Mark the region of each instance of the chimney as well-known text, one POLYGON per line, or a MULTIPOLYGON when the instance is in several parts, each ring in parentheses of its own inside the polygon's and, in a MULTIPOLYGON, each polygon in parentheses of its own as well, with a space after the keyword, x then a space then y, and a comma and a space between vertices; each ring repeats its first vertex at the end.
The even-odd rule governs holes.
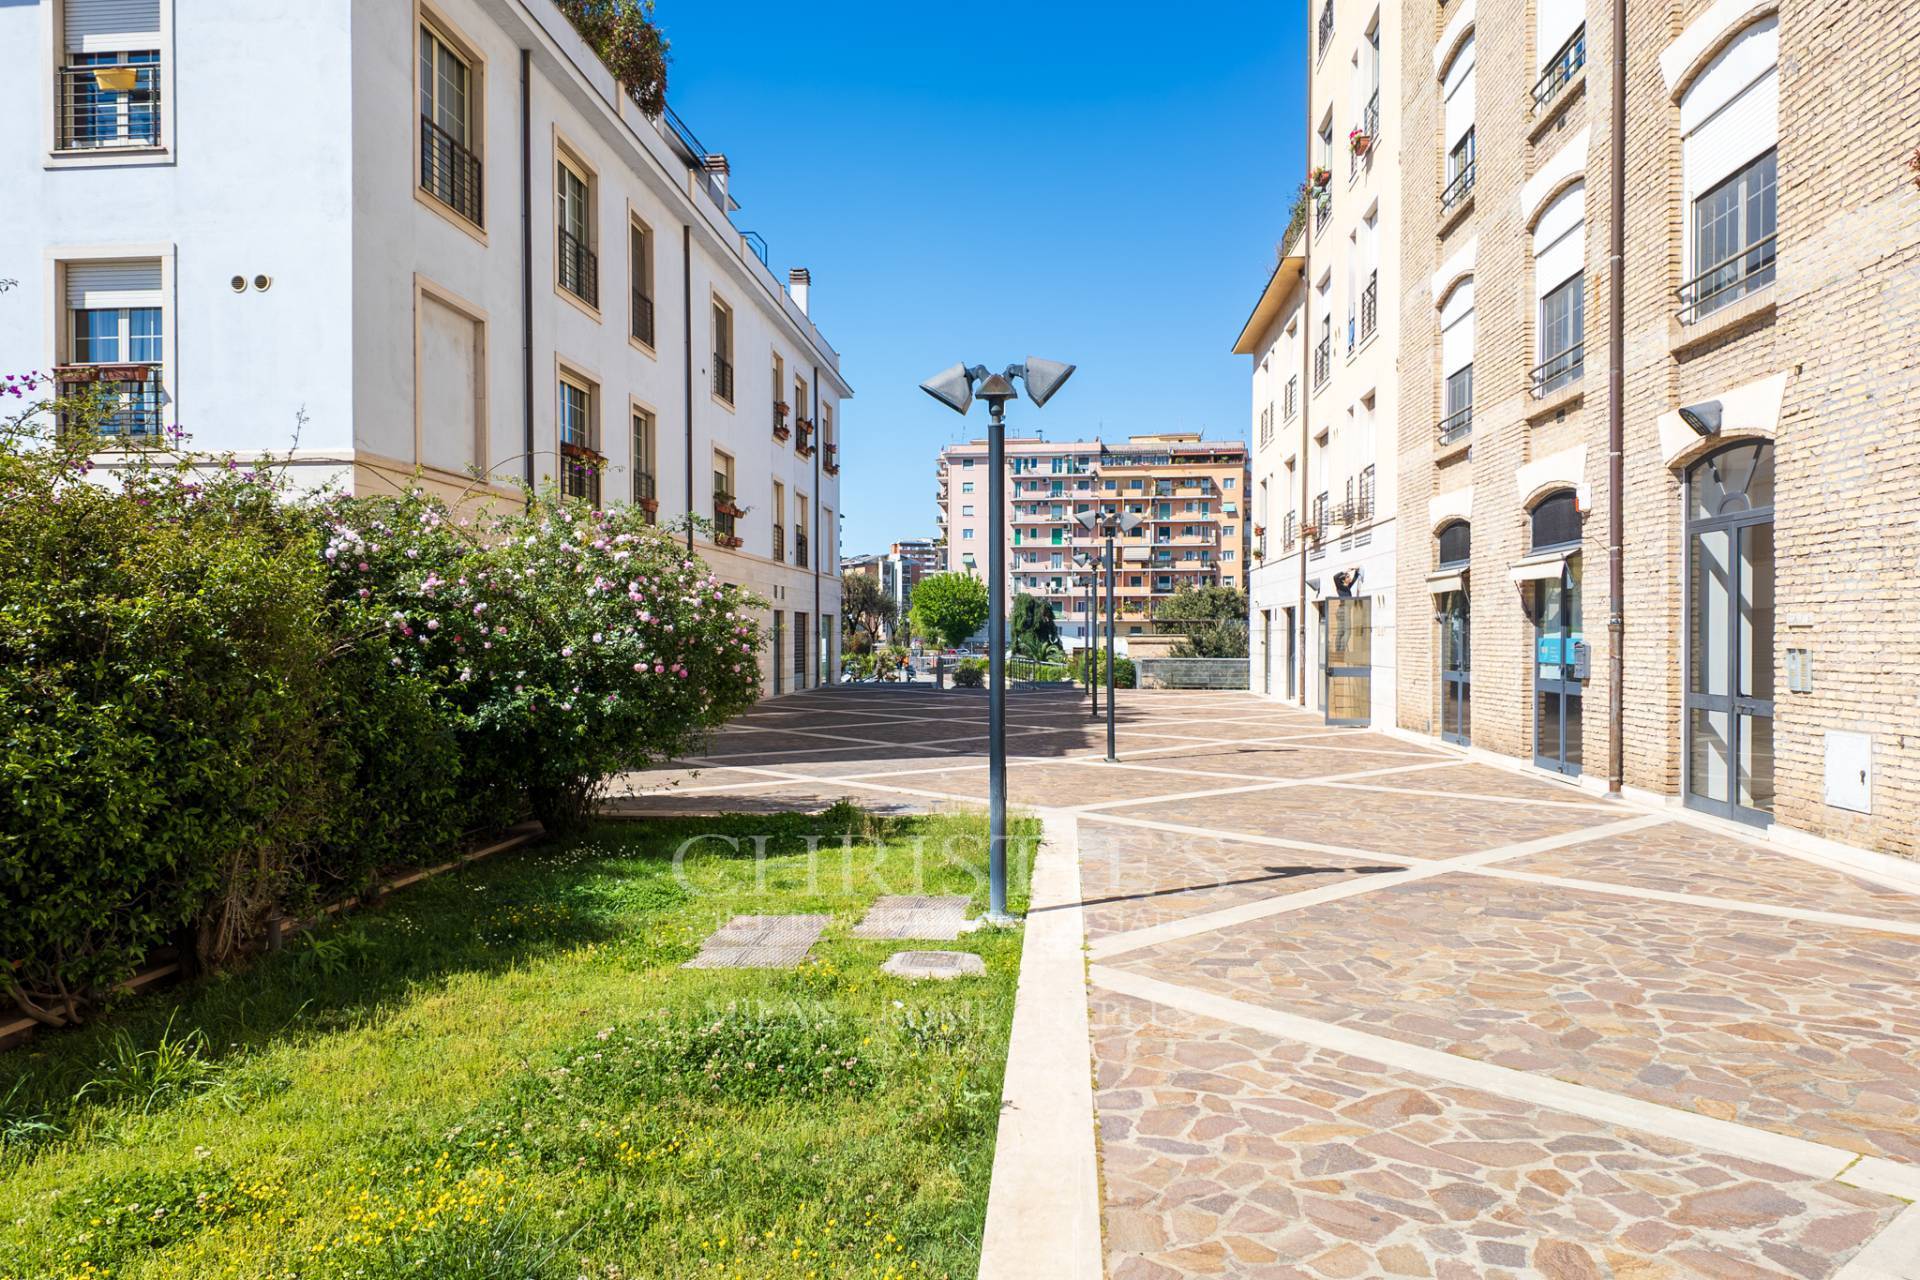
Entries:
POLYGON ((712 198, 723 214, 730 212, 728 191, 730 167, 727 157, 723 154, 714 153, 704 156, 702 164, 704 181, 712 198))
POLYGON ((789 271, 789 293, 802 313, 810 315, 809 309, 811 276, 809 268, 795 267, 789 271))

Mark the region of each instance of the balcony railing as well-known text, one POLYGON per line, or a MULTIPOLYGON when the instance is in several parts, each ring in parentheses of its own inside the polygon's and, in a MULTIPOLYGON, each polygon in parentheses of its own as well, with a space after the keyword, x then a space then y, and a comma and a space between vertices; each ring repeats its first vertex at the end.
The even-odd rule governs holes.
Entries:
POLYGON ((591 306, 598 308, 598 283, 597 256, 587 245, 566 231, 560 230, 558 236, 560 286, 591 306))
POLYGON ((60 67, 58 73, 56 112, 57 146, 62 151, 157 147, 162 145, 160 67, 157 62, 60 67))
POLYGON ((632 471, 632 501, 651 510, 657 508, 656 479, 652 471, 636 468, 632 471))
POLYGON ((159 366, 150 364, 64 366, 55 371, 61 398, 70 404, 61 414, 61 425, 64 430, 84 426, 100 435, 143 440, 159 439, 163 434, 164 399, 159 366))
POLYGON ((810 419, 803 417, 796 419, 798 438, 796 442, 796 453, 803 457, 812 455, 814 451, 814 439, 815 423, 810 419))
POLYGON ((837 474, 840 469, 838 448, 837 444, 829 443, 824 446, 822 466, 824 470, 831 474, 837 474))
POLYGON ((1440 445, 1447 445, 1464 438, 1471 433, 1473 413, 1471 403, 1441 419, 1438 425, 1438 437, 1440 445))
POLYGON ((717 489, 713 495, 714 524, 717 536, 728 538, 736 537, 736 523, 740 510, 735 504, 732 495, 717 489))
POLYGON ((1322 5, 1317 27, 1317 55, 1324 55, 1331 40, 1334 24, 1333 6, 1330 0, 1322 5))
POLYGON ((772 528, 772 558, 777 562, 784 562, 786 553, 785 534, 785 526, 779 523, 775 523, 772 528))
POLYGON ((481 162, 476 155, 424 114, 421 118, 420 187, 474 225, 483 225, 483 191, 481 162))
POLYGON ((730 405, 734 400, 734 370, 730 361, 718 351, 713 354, 712 393, 730 405))
POLYGON ((632 314, 631 333, 633 338, 650 347, 655 345, 655 312, 653 299, 636 287, 632 292, 632 314))
POLYGON ((1690 324, 1747 294, 1772 283, 1775 277, 1776 251, 1776 234, 1769 234, 1697 275, 1676 290, 1681 322, 1690 324))
POLYGON ((1316 391, 1325 386, 1330 376, 1331 362, 1331 334, 1323 337, 1314 349, 1313 364, 1314 387, 1316 391))
POLYGON ((1530 378, 1532 393, 1535 398, 1541 398, 1572 384, 1584 375, 1584 342, 1580 342, 1541 363, 1532 370, 1530 378))
POLYGON ((1315 212, 1314 217, 1314 227, 1316 236, 1330 221, 1331 213, 1331 197, 1323 192, 1314 197, 1315 212))
POLYGON ((1373 335, 1377 327, 1378 315, 1378 278, 1377 271, 1370 274, 1368 282, 1361 294, 1359 313, 1359 336, 1362 343, 1373 335))
POLYGON ((795 564, 804 567, 809 566, 809 547, 808 536, 804 528, 796 526, 794 539, 795 545, 795 564))
POLYGON ((1441 193, 1441 210, 1443 214, 1450 211, 1464 202, 1473 190, 1476 173, 1476 163, 1470 151, 1465 162, 1441 193))
POLYGON ((1587 55, 1585 25, 1583 22, 1547 64, 1532 90, 1533 109, 1536 115, 1544 110, 1585 64, 1587 55))

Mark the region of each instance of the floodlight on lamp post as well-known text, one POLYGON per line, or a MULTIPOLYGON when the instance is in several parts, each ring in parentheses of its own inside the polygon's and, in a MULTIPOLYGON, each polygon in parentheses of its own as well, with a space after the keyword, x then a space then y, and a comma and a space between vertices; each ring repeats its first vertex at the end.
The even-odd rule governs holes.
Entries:
POLYGON ((989 904, 987 919, 994 924, 1008 923, 1006 874, 1007 796, 1005 733, 1006 589, 1005 484, 1004 477, 1005 403, 1019 396, 1012 383, 1017 379, 1025 383, 1028 397, 1037 408, 1045 405, 1074 372, 1076 366, 1030 357, 1023 363, 993 374, 983 365, 957 364, 921 384, 923 390, 959 414, 967 414, 975 397, 987 401, 990 412, 989 453, 990 487, 988 525, 989 541, 989 904))

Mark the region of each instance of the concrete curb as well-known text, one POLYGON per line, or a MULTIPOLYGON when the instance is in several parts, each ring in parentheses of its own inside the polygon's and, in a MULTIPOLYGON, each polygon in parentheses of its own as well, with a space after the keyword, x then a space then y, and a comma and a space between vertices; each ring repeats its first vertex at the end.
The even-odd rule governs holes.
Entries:
POLYGON ((981 1280, 1101 1280, 1103 1269, 1091 1049, 1076 818, 1068 812, 1042 811, 1043 839, 1036 858, 998 1130, 979 1275, 981 1280))

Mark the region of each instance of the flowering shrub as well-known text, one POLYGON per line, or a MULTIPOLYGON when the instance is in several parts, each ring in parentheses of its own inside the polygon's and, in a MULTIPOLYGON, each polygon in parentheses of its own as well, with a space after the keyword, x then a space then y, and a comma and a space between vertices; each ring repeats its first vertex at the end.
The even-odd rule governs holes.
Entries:
POLYGON ((664 111, 669 43, 652 21, 653 0, 556 0, 557 6, 635 101, 649 116, 658 117, 664 111))
POLYGON ((745 709, 757 695, 759 629, 741 610, 749 603, 637 510, 598 511, 548 496, 519 511, 460 520, 436 500, 417 494, 395 499, 340 499, 321 509, 329 587, 355 635, 378 638, 393 672, 429 685, 449 712, 481 813, 496 813, 524 799, 551 829, 574 827, 605 778, 688 750, 700 734, 745 709))

